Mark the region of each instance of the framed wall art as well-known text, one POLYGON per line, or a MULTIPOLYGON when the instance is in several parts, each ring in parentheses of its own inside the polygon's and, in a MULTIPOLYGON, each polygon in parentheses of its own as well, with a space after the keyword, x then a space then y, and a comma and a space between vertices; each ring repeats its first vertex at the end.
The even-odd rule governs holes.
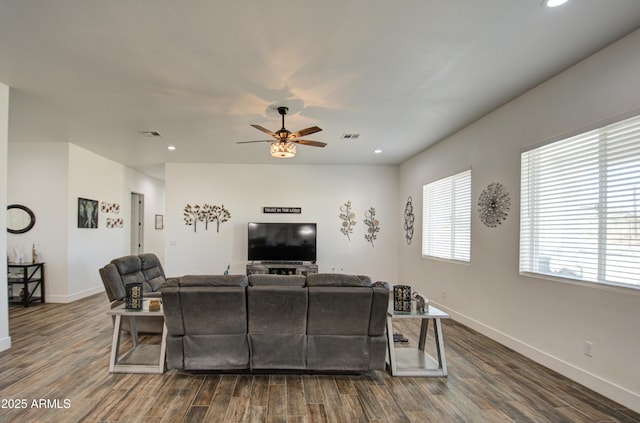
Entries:
POLYGON ((78 228, 98 228, 98 213, 99 215, 98 201, 89 199, 82 198, 78 198, 78 228))

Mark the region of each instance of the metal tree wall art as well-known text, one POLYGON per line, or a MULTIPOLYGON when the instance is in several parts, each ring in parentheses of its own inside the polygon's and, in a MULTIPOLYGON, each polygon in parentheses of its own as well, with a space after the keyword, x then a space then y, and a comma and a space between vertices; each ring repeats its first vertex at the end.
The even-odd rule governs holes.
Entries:
POLYGON ((187 204, 184 209, 184 219, 185 225, 194 227, 194 232, 198 231, 197 230, 197 223, 200 219, 200 212, 201 214, 200 206, 198 205, 191 206, 190 204, 187 204))
POLYGON ((340 230, 350 241, 350 234, 353 233, 353 227, 356 223, 355 219, 356 215, 352 210, 352 206, 350 201, 347 201, 344 205, 340 206, 340 212, 339 216, 343 221, 340 230))
MULTIPOLYGON (((216 232, 219 232, 219 228, 221 223, 227 222, 231 218, 231 214, 223 205, 219 206, 215 205, 211 206, 205 203, 205 208, 207 209, 206 216, 207 221, 216 221, 216 232)), ((207 229, 207 225, 205 223, 205 229, 207 229)))
POLYGON ((184 209, 184 219, 185 225, 194 227, 194 232, 197 232, 197 222, 205 222, 205 230, 208 230, 208 226, 209 222, 216 222, 216 232, 219 232, 220 224, 228 221, 231 217, 230 211, 223 206, 204 204, 203 206, 197 205, 192 206, 188 203, 184 209))
POLYGON ((370 207, 370 208, 365 214, 365 218, 364 223, 368 226, 367 233, 363 236, 367 241, 371 243, 372 247, 375 247, 374 241, 377 237, 377 233, 380 231, 379 222, 375 217, 376 212, 374 207, 370 207))
POLYGON ((488 227, 496 227, 502 223, 506 218, 510 209, 510 201, 509 194, 505 189, 503 185, 499 183, 491 183, 482 192, 478 201, 478 211, 480 220, 488 227))
POLYGON ((404 216, 404 227, 406 242, 410 245, 413 237, 415 216, 413 212, 412 198, 413 197, 409 196, 405 207, 404 216))

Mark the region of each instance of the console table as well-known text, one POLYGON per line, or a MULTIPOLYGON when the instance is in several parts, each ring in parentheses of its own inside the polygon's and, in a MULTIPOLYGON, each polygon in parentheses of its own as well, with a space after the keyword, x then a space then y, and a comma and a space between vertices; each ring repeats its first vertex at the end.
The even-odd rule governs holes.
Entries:
POLYGON ((447 377, 447 369, 444 346, 444 342, 441 325, 441 319, 450 317, 448 314, 430 305, 428 311, 424 314, 420 314, 415 311, 408 313, 395 313, 393 310, 393 302, 390 302, 389 310, 387 314, 387 329, 389 365, 392 376, 436 376, 447 377), (418 348, 395 348, 393 336, 393 327, 392 323, 393 319, 421 319, 421 326, 420 337, 418 343, 418 348), (435 343, 437 359, 432 358, 425 350, 425 346, 429 321, 433 319, 434 325, 435 343))
POLYGON ((22 304, 27 308, 31 302, 39 301, 45 303, 45 278, 44 263, 40 262, 36 263, 15 263, 9 262, 7 267, 8 273, 7 281, 12 294, 9 298, 9 304, 22 304), (22 291, 22 295, 16 295, 14 291, 14 285, 19 285, 22 291), (39 296, 34 295, 39 288, 39 296))
POLYGON ((114 328, 109 368, 109 373, 153 373, 160 374, 164 373, 165 367, 166 342, 167 332, 166 324, 164 325, 160 344, 143 344, 139 343, 136 325, 136 319, 157 316, 164 316, 162 305, 160 311, 149 311, 149 299, 144 299, 142 310, 135 310, 125 309, 125 303, 106 312, 109 315, 115 316, 114 328), (121 355, 120 348, 123 318, 129 319, 131 330, 131 334, 133 347, 121 355))
POLYGON ((313 263, 309 264, 305 264, 301 262, 262 262, 264 263, 247 264, 246 271, 247 276, 253 274, 266 274, 289 275, 303 275, 305 276, 309 274, 318 273, 318 265, 313 263))

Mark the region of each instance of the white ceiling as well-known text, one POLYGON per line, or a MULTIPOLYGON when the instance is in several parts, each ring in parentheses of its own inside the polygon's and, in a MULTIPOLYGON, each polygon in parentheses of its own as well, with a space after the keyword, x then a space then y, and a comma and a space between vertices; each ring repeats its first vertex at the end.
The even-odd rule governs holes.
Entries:
POLYGON ((574 0, 554 10, 541 5, 542 0, 255 0, 233 1, 193 0, 0 0, 0 81, 10 86, 9 142, 70 142, 136 169, 161 177, 165 162, 210 163, 398 164, 640 26, 640 0, 574 0), (299 145, 297 158, 286 160, 270 158, 267 143, 238 145, 234 142, 269 138, 249 125, 258 124, 275 131, 281 127, 277 105, 290 106, 285 126, 292 131, 317 124, 323 131, 305 138, 328 143, 324 149, 299 145), (163 138, 144 138, 138 131, 159 131, 163 138), (361 134, 356 141, 340 140, 344 132, 361 134), (169 144, 177 146, 175 152, 166 151, 169 144), (377 147, 383 154, 372 154, 377 147))

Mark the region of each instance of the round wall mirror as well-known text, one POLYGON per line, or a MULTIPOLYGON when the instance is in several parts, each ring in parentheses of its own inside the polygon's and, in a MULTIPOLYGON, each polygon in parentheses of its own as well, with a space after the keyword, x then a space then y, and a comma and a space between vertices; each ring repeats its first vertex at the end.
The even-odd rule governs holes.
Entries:
POLYGON ((15 204, 7 206, 7 232, 14 234, 19 234, 24 233, 32 229, 35 223, 35 215, 29 208, 23 205, 15 204))

